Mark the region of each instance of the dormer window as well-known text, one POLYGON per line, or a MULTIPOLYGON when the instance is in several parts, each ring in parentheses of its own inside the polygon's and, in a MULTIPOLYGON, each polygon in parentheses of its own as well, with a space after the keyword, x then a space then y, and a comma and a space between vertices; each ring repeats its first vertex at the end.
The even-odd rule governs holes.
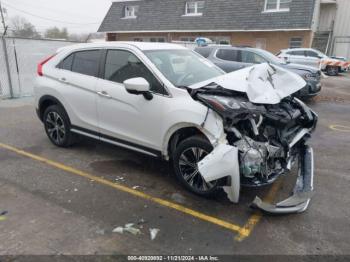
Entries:
POLYGON ((290 11, 290 5, 292 1, 293 0, 265 0, 265 12, 286 12, 290 11))
POLYGON ((125 6, 124 11, 124 18, 136 18, 137 16, 138 6, 125 6))
POLYGON ((192 16, 201 16, 203 14, 205 2, 203 1, 188 1, 190 2, 186 2, 186 4, 185 15, 192 16))

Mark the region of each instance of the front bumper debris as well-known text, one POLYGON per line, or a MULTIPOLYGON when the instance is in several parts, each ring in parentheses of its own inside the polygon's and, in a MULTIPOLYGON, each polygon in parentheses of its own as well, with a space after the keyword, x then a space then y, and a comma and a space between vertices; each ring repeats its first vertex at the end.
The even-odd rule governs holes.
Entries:
POLYGON ((282 214, 299 213, 303 212, 307 209, 313 193, 314 162, 313 150, 310 146, 306 146, 301 153, 300 166, 297 181, 293 191, 293 195, 285 200, 280 202, 276 204, 271 204, 264 202, 258 197, 252 202, 251 207, 262 211, 269 214, 282 214))

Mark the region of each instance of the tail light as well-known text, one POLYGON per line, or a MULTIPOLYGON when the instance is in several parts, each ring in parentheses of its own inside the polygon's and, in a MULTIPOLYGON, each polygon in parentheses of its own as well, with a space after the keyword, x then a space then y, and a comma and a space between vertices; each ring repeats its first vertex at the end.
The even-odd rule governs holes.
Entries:
POLYGON ((43 65, 45 64, 55 56, 56 55, 53 55, 49 57, 39 63, 37 67, 37 73, 39 76, 43 76, 43 65))

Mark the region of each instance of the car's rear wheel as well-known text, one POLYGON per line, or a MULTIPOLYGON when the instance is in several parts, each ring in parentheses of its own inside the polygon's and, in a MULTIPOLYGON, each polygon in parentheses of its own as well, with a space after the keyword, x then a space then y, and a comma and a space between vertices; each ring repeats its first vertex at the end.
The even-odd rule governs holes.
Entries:
POLYGON ((66 112, 61 106, 57 105, 52 105, 45 110, 43 120, 46 133, 52 143, 57 146, 62 147, 66 147, 71 146, 74 140, 74 136, 70 130, 70 124, 69 119, 66 112))
POLYGON ((213 150, 212 145, 207 140, 202 137, 198 136, 193 136, 181 142, 180 143, 175 150, 173 157, 173 163, 175 174, 177 178, 184 187, 195 194, 208 197, 213 195, 217 192, 218 188, 218 181, 206 182, 200 173, 198 169, 198 163, 213 150))
POLYGON ((339 73, 339 67, 335 66, 328 66, 326 70, 327 74, 330 76, 337 76, 339 73))

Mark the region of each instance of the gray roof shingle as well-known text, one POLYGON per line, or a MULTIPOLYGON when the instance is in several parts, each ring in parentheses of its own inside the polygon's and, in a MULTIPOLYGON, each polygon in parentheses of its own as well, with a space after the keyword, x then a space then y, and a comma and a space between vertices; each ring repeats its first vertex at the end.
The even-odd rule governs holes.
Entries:
POLYGON ((205 8, 202 16, 184 16, 185 10, 186 0, 141 0, 139 1, 114 2, 103 21, 98 31, 103 32, 144 31, 215 31, 220 30, 224 31, 255 30, 301 29, 311 29, 315 0, 292 0, 289 12, 277 12, 263 13, 265 0, 205 0, 205 8), (136 19, 123 19, 124 13, 124 7, 127 5, 136 5, 140 7, 136 19))

